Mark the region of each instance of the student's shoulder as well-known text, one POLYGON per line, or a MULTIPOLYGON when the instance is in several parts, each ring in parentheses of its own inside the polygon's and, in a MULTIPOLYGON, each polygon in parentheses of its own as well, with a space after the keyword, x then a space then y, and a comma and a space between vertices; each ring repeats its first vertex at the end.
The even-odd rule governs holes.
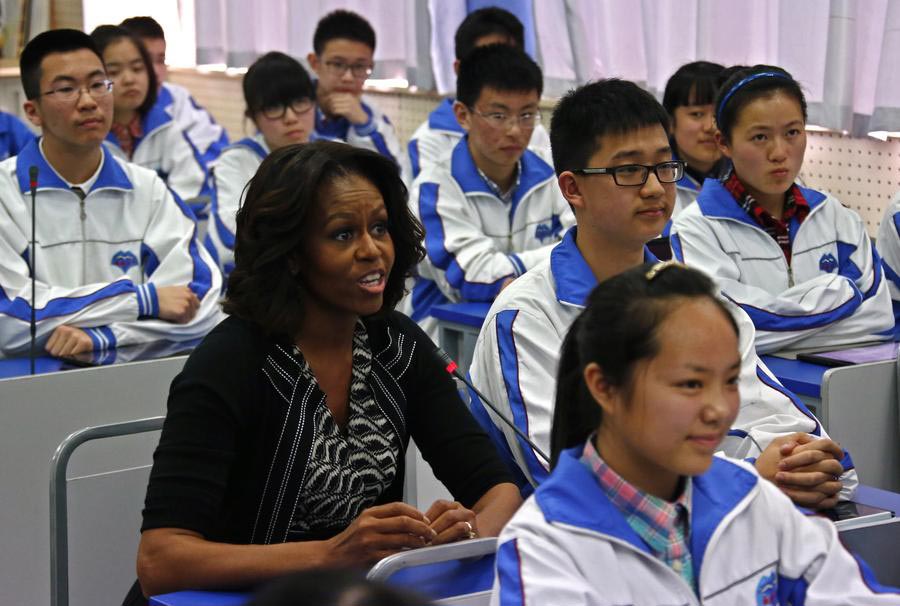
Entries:
POLYGON ((552 272, 551 261, 549 258, 542 261, 514 280, 498 294, 491 306, 485 321, 490 321, 502 312, 519 312, 542 323, 552 315, 553 310, 559 305, 555 295, 552 272))

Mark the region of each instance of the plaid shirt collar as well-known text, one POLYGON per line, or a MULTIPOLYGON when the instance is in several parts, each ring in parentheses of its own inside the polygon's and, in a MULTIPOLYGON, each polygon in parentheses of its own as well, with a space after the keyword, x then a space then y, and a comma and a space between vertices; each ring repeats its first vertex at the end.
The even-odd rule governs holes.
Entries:
POLYGON ((498 184, 492 180, 476 165, 476 168, 479 174, 494 194, 505 203, 510 203, 516 190, 518 189, 520 183, 522 172, 522 162, 520 158, 517 162, 515 171, 516 177, 514 184, 505 192, 503 192, 498 184))
POLYGON ((732 168, 725 173, 721 179, 722 184, 732 195, 735 200, 748 215, 752 221, 772 237, 779 244, 789 264, 791 259, 791 248, 790 225, 792 220, 796 219, 796 225, 802 224, 810 211, 810 207, 798 186, 794 183, 785 194, 785 202, 781 219, 776 218, 767 211, 753 198, 732 168))
POLYGON ((608 466, 598 453, 594 444, 595 433, 585 443, 580 461, 593 471, 601 487, 612 503, 622 512, 631 528, 644 540, 655 556, 674 569, 690 586, 695 587, 691 554, 688 548, 690 512, 691 477, 685 477, 682 492, 673 503, 641 491, 608 466))

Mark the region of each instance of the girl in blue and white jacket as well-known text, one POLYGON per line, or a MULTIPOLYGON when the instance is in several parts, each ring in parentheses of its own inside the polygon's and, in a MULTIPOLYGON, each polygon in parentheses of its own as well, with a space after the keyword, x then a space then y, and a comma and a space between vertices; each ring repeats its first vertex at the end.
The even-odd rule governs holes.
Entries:
POLYGON ((722 152, 734 166, 719 179, 706 179, 697 201, 675 219, 670 240, 674 257, 715 277, 725 294, 744 309, 757 327, 757 348, 760 353, 791 347, 837 346, 866 340, 893 327, 894 321, 888 290, 879 258, 858 214, 842 205, 834 196, 795 184, 805 153, 806 102, 798 83, 782 68, 761 65, 736 71, 721 87, 716 100, 717 141, 722 152))
POLYGON ((218 155, 223 142, 206 137, 202 142, 192 130, 181 124, 170 111, 171 107, 156 102, 158 94, 170 96, 170 91, 159 88, 149 55, 140 39, 121 27, 102 24, 90 33, 103 57, 110 78, 114 83, 114 112, 112 128, 104 145, 120 158, 155 171, 172 191, 190 206, 201 226, 201 232, 205 229, 211 192, 208 177, 208 166, 218 155))
POLYGON ((249 67, 242 84, 246 107, 245 115, 258 131, 254 136, 241 139, 224 150, 211 168, 213 187, 210 225, 207 234, 206 244, 226 278, 234 267, 234 249, 237 212, 241 205, 246 186, 268 154, 282 147, 313 140, 315 97, 315 89, 307 72, 293 57, 277 51, 271 51, 259 58, 249 67))
POLYGON ((898 604, 900 590, 880 586, 871 579, 866 566, 843 548, 830 521, 802 515, 773 483, 762 481, 750 464, 713 456, 739 410, 737 381, 740 367, 737 328, 706 275, 673 262, 642 265, 598 285, 565 339, 560 363, 552 439, 552 472, 506 526, 499 539, 493 605, 556 604, 576 605, 679 604, 718 606, 801 603, 809 606, 898 604))

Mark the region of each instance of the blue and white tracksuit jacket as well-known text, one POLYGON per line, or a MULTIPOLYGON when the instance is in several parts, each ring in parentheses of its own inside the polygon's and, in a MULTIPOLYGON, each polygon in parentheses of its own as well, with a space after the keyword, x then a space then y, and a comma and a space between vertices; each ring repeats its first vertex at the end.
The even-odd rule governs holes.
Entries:
POLYGON ((24 122, 14 115, 0 111, 0 161, 16 155, 29 143, 37 137, 28 127, 24 122))
MULTIPOLYGON (((213 122, 194 121, 189 127, 185 122, 190 113, 185 107, 195 107, 181 99, 177 104, 167 84, 160 89, 158 100, 142 120, 143 136, 137 141, 130 161, 155 171, 173 192, 188 203, 198 220, 205 226, 211 194, 211 188, 208 177, 208 165, 216 158, 227 143, 227 137, 221 127, 213 122)), ((110 131, 106 140, 107 147, 123 160, 129 161, 114 133, 110 131)), ((205 114, 204 110, 198 110, 195 114, 205 114)))
MULTIPOLYGON (((407 147, 413 178, 417 177, 422 170, 449 154, 465 133, 457 121, 453 109, 454 99, 444 99, 429 115, 428 119, 419 126, 412 136, 407 147)), ((529 148, 549 163, 552 163, 549 134, 539 122, 532 133, 529 148)))
POLYGON ((697 586, 697 592, 675 571, 655 556, 604 492, 592 470, 579 461, 581 446, 562 452, 558 466, 505 526, 498 540, 495 583, 491 606, 559 605, 574 606, 664 605, 749 606, 788 604, 811 606, 874 606, 900 603, 900 589, 878 585, 867 566, 843 548, 833 524, 824 518, 802 515, 776 486, 760 479, 751 465, 714 456, 710 469, 691 479, 689 545, 697 586))
POLYGON ((521 159, 521 174, 511 202, 505 202, 496 195, 478 171, 468 147, 468 139, 464 136, 456 146, 447 163, 434 165, 420 174, 413 184, 410 200, 413 212, 424 224, 427 256, 418 266, 418 274, 412 292, 404 301, 404 311, 436 339, 435 324, 429 316, 432 305, 448 302, 493 300, 507 278, 519 276, 549 256, 551 250, 574 220, 570 207, 558 189, 553 169, 533 152, 526 150, 521 159))
MULTIPOLYGON (((588 296, 598 282, 576 245, 577 227, 570 230, 561 243, 554 248, 551 257, 518 279, 500 293, 487 315, 476 344, 470 369, 471 381, 545 453, 549 453, 558 363, 563 340, 571 325, 584 308, 588 296)), ((725 301, 740 329, 739 344, 742 362, 739 384, 741 405, 737 419, 720 448, 728 457, 755 458, 777 437, 797 432, 826 436, 818 420, 795 395, 782 386, 756 354, 754 347, 754 327, 748 317, 736 306, 725 301)), ((511 458, 529 482, 535 486, 547 478, 548 468, 532 449, 474 396, 471 410, 491 436, 503 458, 511 458)), ((850 457, 845 456, 842 498, 849 499, 859 484, 850 457)), ((645 250, 645 260, 656 260, 645 250)))
POLYGON ((255 137, 243 139, 226 148, 211 167, 213 187, 210 214, 211 218, 206 238, 206 245, 226 278, 234 268, 234 251, 236 224, 236 214, 241 205, 247 184, 270 151, 262 135, 258 133, 255 137))
POLYGON ((92 337, 96 350, 152 340, 186 340, 205 335, 222 318, 218 303, 222 280, 219 272, 196 236, 196 226, 191 211, 173 195, 153 172, 117 159, 104 150, 100 174, 82 201, 47 163, 39 149, 38 142, 32 142, 18 156, 0 163, 0 310, 0 350, 22 351, 28 348, 31 299, 30 259, 36 258, 36 303, 37 341, 43 345, 57 326, 66 325, 82 328, 92 337), (194 318, 187 325, 158 320, 157 286, 188 285, 202 302, 194 318), (37 195, 36 257, 31 252, 31 204, 28 168, 33 165, 39 168, 37 195))
POLYGON ((361 125, 355 125, 345 118, 327 118, 319 106, 316 106, 315 125, 310 140, 328 140, 345 142, 351 145, 375 151, 395 161, 400 168, 404 183, 409 184, 412 180, 409 164, 400 144, 394 127, 386 115, 363 98, 361 100, 362 109, 369 115, 369 121, 361 125))
POLYGON ((790 347, 838 346, 878 338, 876 334, 892 329, 895 323, 880 259, 858 214, 844 207, 833 196, 803 187, 802 192, 811 210, 801 225, 792 219, 789 229, 793 257, 789 266, 779 244, 751 219, 719 181, 707 178, 696 202, 682 212, 674 222, 670 242, 675 258, 704 271, 716 280, 725 294, 747 312, 757 329, 756 340, 758 352, 768 352, 790 347))
POLYGON ((900 193, 893 196, 886 209, 877 234, 876 247, 882 258, 882 264, 893 306, 895 320, 900 320, 900 193))

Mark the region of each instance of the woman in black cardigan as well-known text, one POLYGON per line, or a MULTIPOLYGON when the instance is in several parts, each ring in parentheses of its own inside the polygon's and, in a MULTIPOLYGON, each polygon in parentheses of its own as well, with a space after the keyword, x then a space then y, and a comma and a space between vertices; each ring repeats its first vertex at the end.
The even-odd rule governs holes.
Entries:
POLYGON ((144 596, 185 589, 247 586, 290 571, 328 567, 365 566, 400 550, 497 534, 521 501, 491 443, 459 399, 454 384, 432 353, 433 345, 411 320, 392 310, 403 294, 404 280, 423 254, 423 229, 407 209, 407 193, 394 163, 378 154, 340 143, 319 142, 280 149, 268 156, 251 182, 237 220, 235 259, 224 307, 231 317, 220 324, 193 353, 171 387, 166 418, 149 483, 138 560, 138 575, 144 596), (410 436, 457 502, 437 501, 425 513, 401 502, 405 452, 410 436))

